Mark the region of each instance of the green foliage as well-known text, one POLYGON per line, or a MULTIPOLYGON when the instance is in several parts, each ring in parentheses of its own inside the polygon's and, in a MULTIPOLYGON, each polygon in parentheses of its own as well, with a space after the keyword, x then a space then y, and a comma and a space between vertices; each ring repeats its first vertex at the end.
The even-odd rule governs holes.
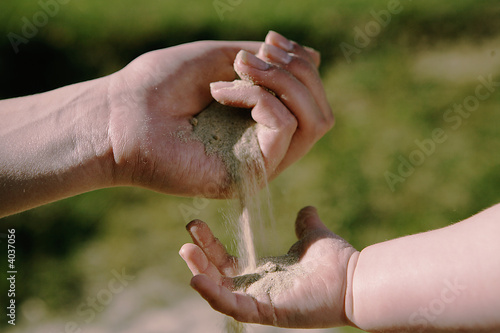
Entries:
MULTIPOLYGON (((444 112, 474 93, 480 75, 500 80, 500 51, 494 42, 499 26, 499 5, 497 1, 401 1, 402 11, 392 16, 390 23, 347 61, 340 46, 344 42, 355 47, 355 27, 362 29, 374 19, 371 12, 386 9, 388 1, 337 1, 325 0, 303 1, 245 1, 219 16, 210 1, 87 1, 69 1, 25 46, 15 55, 7 38, 0 40, 0 70, 5 76, 0 88, 0 97, 10 97, 41 91, 111 73, 148 50, 201 39, 239 39, 262 40, 269 29, 274 29, 301 43, 315 47, 324 54, 321 69, 327 94, 336 118, 336 126, 309 153, 270 184, 276 224, 268 237, 274 252, 283 253, 295 240, 293 225, 296 212, 305 205, 315 205, 328 226, 359 249, 387 239, 446 226, 500 201, 500 142, 498 138, 500 91, 495 91, 455 129, 444 118, 444 112), (413 172, 391 188, 385 173, 397 174, 402 158, 408 160, 411 153, 420 149, 416 143, 431 139, 433 131, 440 128, 448 135, 445 142, 435 144, 435 148, 413 172)), ((118 188, 92 192, 3 219, 3 226, 18 229, 19 263, 23 268, 19 301, 35 298, 42 299, 52 311, 74 312, 75 306, 105 283, 110 271, 126 266, 133 275, 152 269, 177 284, 187 285, 190 275, 177 253, 181 245, 189 240, 184 228, 187 216, 206 220, 225 244, 234 249, 233 237, 226 229, 221 212, 225 202, 212 201, 206 206, 187 198, 175 198, 138 189, 118 188)), ((5 37, 9 32, 21 33, 23 16, 30 18, 41 8, 36 1, 17 0, 0 2, 0 30, 5 37)))

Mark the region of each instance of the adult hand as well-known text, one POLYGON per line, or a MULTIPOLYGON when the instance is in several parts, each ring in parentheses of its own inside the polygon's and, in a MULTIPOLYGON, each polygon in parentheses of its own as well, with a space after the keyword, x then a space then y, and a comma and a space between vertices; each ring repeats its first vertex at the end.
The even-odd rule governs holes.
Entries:
POLYGON ((227 171, 221 160, 215 156, 206 156, 202 142, 186 140, 192 130, 190 120, 210 104, 213 99, 229 106, 251 108, 254 120, 261 125, 258 134, 259 142, 269 178, 273 177, 306 153, 312 146, 333 124, 333 117, 318 74, 319 54, 311 49, 304 48, 276 33, 270 31, 265 43, 247 42, 225 42, 207 41, 188 44, 151 52, 141 56, 120 71, 111 76, 108 95, 111 110, 109 132, 114 161, 114 184, 119 185, 136 185, 171 194, 186 195, 200 194, 213 197, 224 197, 230 194, 227 171), (242 79, 253 82, 240 89, 232 89, 236 77, 235 70, 242 79), (213 185, 210 193, 201 188, 207 184, 213 185))
POLYGON ((318 217, 315 207, 306 207, 299 212, 295 227, 299 241, 290 248, 289 255, 299 256, 297 266, 294 271, 300 272, 292 277, 292 281, 279 281, 280 275, 276 275, 276 285, 290 285, 279 292, 269 292, 263 295, 252 296, 240 291, 234 291, 234 277, 242 272, 237 259, 227 254, 221 243, 215 238, 206 224, 197 220, 191 222, 187 228, 195 244, 186 244, 181 248, 180 253, 194 275, 190 284, 216 310, 233 317, 239 321, 287 327, 330 327, 350 324, 346 316, 346 306, 350 307, 350 282, 348 278, 348 264, 351 258, 355 258, 359 253, 343 239, 327 229, 318 217))

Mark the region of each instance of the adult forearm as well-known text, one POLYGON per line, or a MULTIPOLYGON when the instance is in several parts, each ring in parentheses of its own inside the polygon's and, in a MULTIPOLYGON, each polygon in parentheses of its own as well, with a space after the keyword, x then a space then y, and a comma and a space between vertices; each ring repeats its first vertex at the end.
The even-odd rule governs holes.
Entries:
POLYGON ((40 94, 0 101, 0 116, 2 120, 0 124, 0 217, 11 214, 60 199, 112 184, 113 157, 108 137, 109 110, 107 104, 107 77, 77 84, 40 94))
POLYGON ((364 330, 385 332, 402 330, 436 332, 441 330, 486 331, 493 331, 500 328, 500 259, 500 243, 497 238, 500 233, 500 204, 459 223, 442 229, 389 241, 371 246, 362 251, 355 267, 352 279, 352 321, 364 330))

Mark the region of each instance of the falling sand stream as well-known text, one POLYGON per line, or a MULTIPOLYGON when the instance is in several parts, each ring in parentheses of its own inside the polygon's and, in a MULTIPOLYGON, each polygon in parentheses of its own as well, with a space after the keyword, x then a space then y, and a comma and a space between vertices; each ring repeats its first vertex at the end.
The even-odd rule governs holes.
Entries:
MULTIPOLYGON (((231 185, 239 200, 238 224, 230 223, 236 228, 238 236, 238 254, 244 267, 249 270, 256 270, 256 253, 253 241, 252 222, 262 220, 260 213, 260 207, 257 196, 261 182, 265 180, 265 172, 263 159, 260 150, 256 135, 257 125, 250 115, 249 110, 229 107, 213 102, 209 107, 195 117, 191 122, 193 126, 193 136, 204 143, 206 155, 217 155, 225 164, 230 180, 231 185)), ((235 219, 234 215, 228 218, 235 219)))
MULTIPOLYGON (((257 132, 260 126, 251 117, 250 110, 230 107, 214 102, 190 121, 193 128, 191 138, 203 142, 206 154, 210 156, 215 155, 223 161, 229 174, 231 183, 238 196, 239 206, 237 216, 229 215, 226 222, 228 226, 235 229, 238 240, 238 251, 240 271, 240 275, 234 279, 234 286, 235 290, 243 291, 255 297, 264 294, 270 296, 290 286, 282 281, 291 281, 286 278, 295 273, 297 258, 287 255, 280 257, 271 257, 258 261, 253 236, 255 230, 263 230, 266 224, 272 224, 273 220, 268 192, 264 163, 257 138, 257 132), (263 185, 267 198, 262 199, 259 195, 259 190, 263 185)), ((226 332, 233 333, 246 331, 244 325, 229 318, 226 323, 226 332)))

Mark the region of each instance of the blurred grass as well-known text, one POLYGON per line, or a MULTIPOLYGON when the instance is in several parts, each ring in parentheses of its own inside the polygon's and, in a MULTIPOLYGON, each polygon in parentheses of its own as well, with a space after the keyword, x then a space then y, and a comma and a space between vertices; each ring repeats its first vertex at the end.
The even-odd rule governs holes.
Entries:
MULTIPOLYGON (((282 253, 294 242, 293 223, 297 211, 305 205, 315 205, 328 226, 359 249, 392 238, 441 227, 469 216, 499 201, 500 165, 498 130, 500 123, 500 93, 496 91, 455 131, 443 119, 444 112, 474 93, 478 75, 500 77, 499 21, 500 3, 496 1, 401 1, 403 12, 392 16, 391 23, 347 63, 339 46, 343 41, 354 46, 354 26, 362 28, 373 19, 369 11, 386 9, 388 1, 261 1, 244 1, 220 19, 211 1, 106 1, 70 1, 25 45, 15 55, 7 38, 0 40, 0 97, 5 98, 34 93, 112 73, 145 51, 201 39, 239 39, 262 40, 269 29, 274 29, 301 43, 320 49, 323 56, 321 70, 326 90, 337 120, 336 126, 300 161, 288 169, 270 185, 276 222, 274 233, 267 236, 276 253, 282 253), (397 173, 400 155, 406 158, 416 149, 415 141, 428 139, 435 128, 442 128, 448 136, 413 174, 391 191, 384 176, 386 171, 397 173), (475 61, 453 62, 468 53, 484 56, 491 64, 485 67, 475 61), (446 79, 462 73, 461 79, 446 79)), ((226 204, 217 200, 202 209, 193 199, 171 197, 139 189, 117 188, 92 192, 3 219, 4 228, 15 227, 18 232, 18 263, 20 267, 18 301, 41 299, 52 315, 71 314, 88 295, 94 295, 107 280, 111 270, 126 267, 130 275, 155 274, 165 277, 175 285, 187 285, 191 276, 176 252, 189 239, 183 227, 187 222, 180 208, 191 207, 195 217, 207 221, 225 244, 234 248, 232 235, 226 230, 221 213, 226 204)), ((30 18, 41 9, 37 1, 18 0, 0 2, 0 30, 5 37, 9 32, 20 33, 24 16, 30 18)), ((169 299, 158 305, 173 304, 176 299, 169 299)))

